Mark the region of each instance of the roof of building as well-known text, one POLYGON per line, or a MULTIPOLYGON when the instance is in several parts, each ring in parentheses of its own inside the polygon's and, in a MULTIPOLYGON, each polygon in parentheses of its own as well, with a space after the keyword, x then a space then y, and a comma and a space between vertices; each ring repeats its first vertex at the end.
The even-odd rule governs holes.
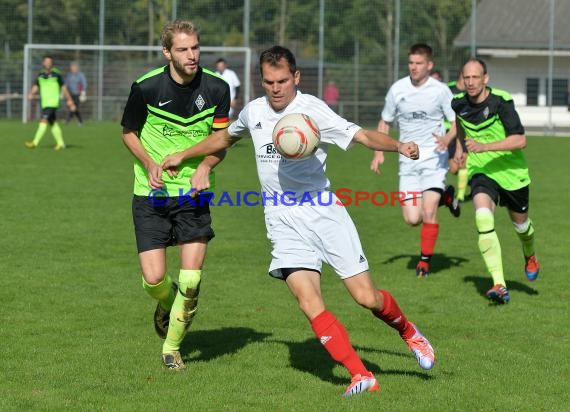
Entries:
MULTIPOLYGON (((550 34, 550 1, 522 0, 483 0, 477 5, 476 16, 476 26, 475 43, 478 48, 532 49, 548 49, 550 34)), ((552 0, 554 4, 554 49, 563 50, 570 50, 570 1, 564 0, 552 0)), ((454 41, 454 45, 460 47, 469 47, 471 43, 471 18, 465 25, 454 41)))

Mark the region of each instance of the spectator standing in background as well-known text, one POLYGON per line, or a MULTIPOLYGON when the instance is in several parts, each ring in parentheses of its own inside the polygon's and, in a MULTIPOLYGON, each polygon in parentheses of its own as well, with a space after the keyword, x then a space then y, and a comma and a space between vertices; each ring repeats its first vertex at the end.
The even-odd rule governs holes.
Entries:
POLYGON ((338 88, 336 84, 333 80, 330 80, 324 90, 323 95, 323 100, 336 112, 338 112, 338 108, 340 93, 338 88))
POLYGON ((66 76, 65 83, 67 87, 75 106, 75 110, 70 109, 67 116, 66 123, 69 123, 72 117, 76 117, 80 126, 83 124, 83 120, 79 111, 80 103, 86 102, 86 97, 87 81, 85 75, 80 70, 78 62, 72 62, 70 65, 70 70, 66 76))

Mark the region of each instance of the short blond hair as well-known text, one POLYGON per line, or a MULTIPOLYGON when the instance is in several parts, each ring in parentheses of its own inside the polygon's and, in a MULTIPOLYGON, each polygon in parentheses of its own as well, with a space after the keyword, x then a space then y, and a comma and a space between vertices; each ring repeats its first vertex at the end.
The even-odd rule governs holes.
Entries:
POLYGON ((192 22, 188 20, 176 20, 165 25, 161 33, 161 43, 163 48, 167 50, 171 50, 173 43, 173 38, 175 33, 182 32, 191 35, 195 34, 199 40, 200 39, 198 27, 192 22))

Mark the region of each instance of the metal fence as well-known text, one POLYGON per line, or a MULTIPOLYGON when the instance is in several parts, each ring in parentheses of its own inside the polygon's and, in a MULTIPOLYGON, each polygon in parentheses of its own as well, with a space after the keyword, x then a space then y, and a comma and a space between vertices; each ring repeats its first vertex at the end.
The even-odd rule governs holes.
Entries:
MULTIPOLYGON (((125 2, 121 0, 0 0, 0 25, 4 46, 0 51, 0 118, 32 118, 35 112, 32 107, 27 108, 31 116, 26 115, 24 72, 38 72, 41 68, 41 56, 35 55, 25 68, 24 49, 26 44, 86 44, 110 46, 157 46, 161 27, 168 20, 185 17, 194 21, 201 27, 201 45, 208 47, 243 47, 252 50, 248 96, 254 98, 261 94, 257 65, 258 53, 274 44, 284 44, 296 54, 302 75, 301 90, 322 97, 327 84, 333 81, 338 87, 340 95, 337 110, 351 120, 364 124, 373 124, 377 122, 385 94, 394 80, 407 74, 407 48, 414 43, 423 41, 434 48, 436 69, 441 72, 444 81, 452 80, 465 59, 478 52, 477 43, 478 34, 477 6, 494 0, 328 0, 196 0, 191 1, 157 0, 125 2), (469 33, 467 44, 457 45, 455 40, 462 30, 469 33)), ((516 84, 506 75, 499 73, 496 85, 513 92, 518 105, 527 106, 527 96, 537 78, 536 107, 532 109, 538 112, 536 124, 552 127, 564 125, 561 91, 570 76, 569 58, 554 59, 547 54, 542 57, 540 68, 527 75, 525 65, 515 65, 511 68, 525 84, 516 84), (553 102, 551 96, 559 96, 553 102)), ((124 67, 137 67, 137 62, 127 53, 104 65, 102 74, 92 67, 96 62, 91 55, 78 49, 61 54, 56 63, 65 71, 68 60, 80 60, 90 85, 85 113, 88 118, 96 120, 116 120, 116 110, 105 110, 110 91, 100 92, 100 78, 124 78, 124 67)), ((139 57, 142 75, 147 64, 164 64, 157 53, 139 57)), ((244 62, 232 56, 239 75, 246 76, 244 62)), ((204 64, 210 66, 211 55, 204 64)))

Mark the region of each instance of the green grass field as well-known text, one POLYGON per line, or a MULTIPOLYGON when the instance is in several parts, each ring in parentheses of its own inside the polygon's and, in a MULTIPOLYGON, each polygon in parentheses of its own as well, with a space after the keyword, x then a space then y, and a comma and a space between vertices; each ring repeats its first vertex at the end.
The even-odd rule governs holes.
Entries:
MULTIPOLYGON (((171 411, 269 410, 284 411, 376 410, 393 411, 561 411, 569 409, 570 350, 568 258, 569 242, 567 163, 570 138, 529 137, 526 152, 532 175, 531 210, 542 268, 540 278, 534 284, 525 281, 520 243, 503 209, 495 215, 512 302, 505 306, 491 306, 483 295, 491 284, 479 252, 472 205, 466 202, 459 220, 440 208, 441 229, 429 279, 416 280, 414 268, 419 246, 419 229, 405 226, 398 207, 375 207, 369 203, 348 207, 360 233, 376 284, 391 291, 407 314, 430 339, 436 350, 437 364, 432 371, 422 371, 397 334, 354 303, 334 273, 327 267, 322 276, 323 293, 331 311, 344 323, 360 355, 380 380, 382 391, 346 399, 340 397, 349 380, 347 372, 328 358, 284 284, 266 276, 270 252, 260 207, 213 207, 216 237, 211 243, 204 271, 199 312, 181 350, 189 368, 181 374, 165 370, 160 362, 161 342, 154 332, 151 320, 155 305, 142 289, 131 218, 132 158, 120 140, 120 125, 108 123, 63 126, 68 149, 55 153, 52 138, 48 133, 37 150, 26 150, 23 143, 32 137, 37 124, 1 122, 3 165, 1 180, 0 260, 2 271, 0 337, 0 411, 40 410, 171 411)), ((397 190, 396 157, 389 156, 380 177, 367 170, 372 153, 358 146, 347 153, 336 150, 330 152, 328 174, 335 188, 344 187, 355 190, 397 190)), ((218 170, 217 190, 237 191, 258 190, 253 153, 247 140, 234 147, 218 170)), ((176 249, 169 250, 170 273, 178 273, 176 249)))

